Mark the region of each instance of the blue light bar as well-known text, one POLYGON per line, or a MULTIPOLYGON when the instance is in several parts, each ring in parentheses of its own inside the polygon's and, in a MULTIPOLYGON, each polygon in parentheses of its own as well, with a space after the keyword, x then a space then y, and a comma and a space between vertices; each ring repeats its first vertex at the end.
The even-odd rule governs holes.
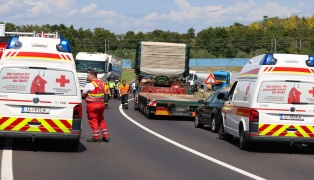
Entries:
POLYGON ((309 55, 309 59, 305 61, 306 65, 310 67, 314 67, 314 56, 313 55, 309 55))
POLYGON ((262 60, 261 59, 260 65, 276 65, 277 61, 278 60, 273 57, 273 53, 268 53, 270 54, 266 54, 262 60))
POLYGON ((60 36, 60 44, 56 45, 57 50, 60 52, 65 52, 72 53, 69 41, 64 39, 61 33, 60 36))
POLYGON ((19 40, 19 36, 14 36, 10 38, 6 47, 6 49, 18 49, 22 47, 22 44, 19 40))

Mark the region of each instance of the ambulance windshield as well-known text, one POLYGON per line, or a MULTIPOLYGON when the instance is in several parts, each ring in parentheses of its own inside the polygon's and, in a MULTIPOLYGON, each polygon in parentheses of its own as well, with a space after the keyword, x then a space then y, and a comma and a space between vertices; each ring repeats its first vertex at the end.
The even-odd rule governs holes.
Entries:
POLYGON ((45 95, 72 96, 77 96, 77 91, 75 79, 73 72, 70 71, 45 69, 29 68, 3 68, 0 73, 1 82, 0 85, 0 93, 9 93, 30 94, 45 95))
POLYGON ((280 81, 265 81, 261 83, 257 100, 257 102, 262 103, 288 104, 314 104, 314 83, 306 82, 302 82, 280 81))
POLYGON ((103 73, 105 72, 106 62, 102 61, 98 61, 82 60, 77 60, 75 61, 76 65, 76 68, 77 72, 83 72, 94 71, 98 73, 103 73))

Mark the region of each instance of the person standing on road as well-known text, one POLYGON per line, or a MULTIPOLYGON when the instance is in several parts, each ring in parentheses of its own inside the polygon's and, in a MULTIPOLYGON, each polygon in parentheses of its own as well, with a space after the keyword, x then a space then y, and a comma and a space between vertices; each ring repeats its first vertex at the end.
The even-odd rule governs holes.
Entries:
POLYGON ((114 88, 115 84, 114 79, 112 78, 110 78, 110 81, 108 83, 110 89, 111 95, 111 100, 116 97, 114 97, 115 91, 115 86, 114 88))
POLYGON ((104 119, 105 104, 104 103, 104 89, 103 85, 101 81, 97 79, 97 73, 95 72, 88 72, 87 77, 87 78, 90 83, 87 83, 83 90, 82 94, 82 98, 85 99, 86 103, 87 116, 90 126, 92 130, 93 137, 89 139, 87 139, 87 142, 98 142, 102 141, 105 142, 109 142, 109 136, 106 123, 104 119), (102 139, 100 139, 100 130, 102 133, 102 139))
POLYGON ((136 86, 136 85, 135 81, 131 84, 131 88, 135 99, 136 89, 137 91, 136 86))
POLYGON ((119 87, 121 85, 120 80, 116 80, 115 87, 115 97, 119 98, 117 99, 120 100, 120 93, 119 90, 120 92, 119 87))
POLYGON ((121 99, 122 108, 127 109, 128 109, 128 96, 130 89, 129 85, 125 83, 127 82, 124 80, 123 80, 121 85, 119 87, 120 91, 120 95, 121 99))
POLYGON ((109 100, 111 96, 111 94, 110 90, 109 85, 107 85, 105 77, 102 77, 101 80, 103 84, 104 88, 104 97, 105 109, 109 107, 109 100))

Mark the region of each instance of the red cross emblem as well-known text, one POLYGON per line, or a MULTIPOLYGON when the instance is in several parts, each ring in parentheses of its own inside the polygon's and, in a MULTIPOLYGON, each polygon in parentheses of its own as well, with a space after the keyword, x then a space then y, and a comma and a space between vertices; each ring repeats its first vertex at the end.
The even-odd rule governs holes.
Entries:
POLYGON ((314 97, 314 87, 312 87, 312 90, 309 90, 309 93, 313 95, 311 96, 314 97))
POLYGON ((65 78, 65 75, 61 75, 59 79, 57 77, 56 82, 56 83, 60 83, 60 87, 65 87, 66 82, 67 83, 70 83, 70 80, 65 78))

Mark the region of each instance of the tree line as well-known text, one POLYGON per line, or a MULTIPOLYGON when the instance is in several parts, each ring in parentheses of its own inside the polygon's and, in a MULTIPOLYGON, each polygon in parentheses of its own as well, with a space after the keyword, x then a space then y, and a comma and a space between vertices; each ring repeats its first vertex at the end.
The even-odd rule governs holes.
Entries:
POLYGON ((264 16, 262 20, 248 25, 244 25, 236 22, 232 25, 225 27, 209 27, 196 33, 193 27, 189 28, 186 33, 182 33, 158 30, 158 29, 146 33, 140 32, 136 33, 132 31, 128 31, 124 34, 116 34, 104 28, 95 27, 93 30, 80 28, 76 30, 72 25, 68 27, 63 24, 55 25, 23 25, 17 26, 12 23, 6 22, 6 32, 12 32, 16 31, 21 32, 31 32, 35 31, 42 32, 57 32, 62 33, 65 38, 69 40, 74 56, 78 52, 105 52, 124 59, 135 59, 136 46, 139 41, 157 41, 162 42, 185 43, 189 44, 191 48, 190 54, 191 58, 249 58, 259 54, 272 52, 277 53, 306 54, 313 54, 314 46, 314 15, 310 17, 301 17, 294 15, 286 18, 272 17, 264 16))

